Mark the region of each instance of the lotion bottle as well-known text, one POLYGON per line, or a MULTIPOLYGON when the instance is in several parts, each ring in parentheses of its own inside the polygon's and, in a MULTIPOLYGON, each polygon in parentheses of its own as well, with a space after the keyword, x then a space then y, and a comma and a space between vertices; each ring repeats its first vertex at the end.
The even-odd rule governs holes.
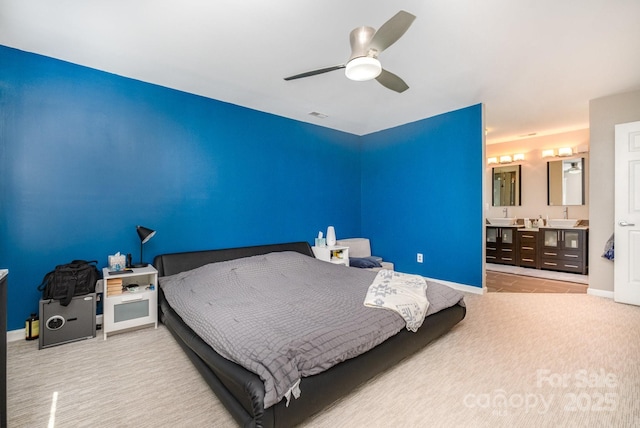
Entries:
POLYGON ((335 246, 336 244, 336 237, 335 230, 333 226, 329 226, 327 230, 326 241, 326 242, 328 246, 335 246))

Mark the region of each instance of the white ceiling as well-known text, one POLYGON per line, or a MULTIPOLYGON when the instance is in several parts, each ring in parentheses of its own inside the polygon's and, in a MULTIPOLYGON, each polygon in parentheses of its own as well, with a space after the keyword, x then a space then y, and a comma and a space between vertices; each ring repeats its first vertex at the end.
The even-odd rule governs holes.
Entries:
POLYGON ((362 135, 484 102, 488 143, 512 140, 529 133, 549 134, 588 127, 588 100, 640 88, 640 0, 431 0, 411 1, 353 0, 81 0, 0 0, 0 44, 152 83, 323 126, 362 135), (400 95, 373 81, 359 82, 349 81, 342 70, 285 83, 283 77, 318 68, 344 63, 350 54, 349 31, 362 24, 377 28, 401 8, 418 17, 402 39, 380 55, 383 67, 402 77, 411 88, 400 95), (311 111, 329 115, 324 120, 308 115, 311 111))

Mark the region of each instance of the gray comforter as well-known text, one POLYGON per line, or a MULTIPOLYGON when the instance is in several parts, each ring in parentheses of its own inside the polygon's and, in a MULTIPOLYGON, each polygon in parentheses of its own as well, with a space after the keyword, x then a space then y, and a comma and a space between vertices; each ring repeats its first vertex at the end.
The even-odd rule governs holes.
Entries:
MULTIPOLYGON (((219 354, 259 375, 265 384, 265 409, 288 396, 302 378, 319 373, 342 361, 364 353, 403 329, 405 325, 403 318, 393 311, 365 307, 363 303, 368 288, 376 276, 375 272, 331 264, 294 252, 280 252, 210 264, 193 270, 161 278, 159 282, 168 302, 181 318, 206 342, 219 354)), ((427 315, 457 304, 463 304, 462 293, 440 284, 428 282, 427 295, 430 303, 427 315)))

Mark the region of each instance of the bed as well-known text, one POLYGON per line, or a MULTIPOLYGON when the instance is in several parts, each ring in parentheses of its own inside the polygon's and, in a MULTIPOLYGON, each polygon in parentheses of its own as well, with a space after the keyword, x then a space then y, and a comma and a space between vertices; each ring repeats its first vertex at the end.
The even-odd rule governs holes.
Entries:
MULTIPOLYGON (((299 384, 300 396, 289 400, 284 398, 272 405, 265 406, 266 396, 271 393, 265 389, 265 381, 257 374, 226 358, 216 351, 185 322, 176 310, 184 310, 174 302, 175 308, 171 306, 169 296, 171 281, 212 266, 221 266, 248 258, 252 260, 256 256, 296 253, 296 257, 315 266, 319 263, 332 269, 359 269, 333 265, 315 260, 311 248, 307 242, 288 243, 215 250, 188 252, 158 255, 153 261, 159 275, 159 316, 161 321, 169 330, 210 387, 241 427, 287 427, 296 425, 351 391, 374 376, 391 367, 445 333, 464 318, 466 311, 463 301, 441 310, 426 317, 416 333, 403 329, 362 354, 342 361, 319 373, 303 377, 299 384), (166 278, 167 296, 162 288, 166 278)), ((368 309, 376 312, 380 309, 368 309)))

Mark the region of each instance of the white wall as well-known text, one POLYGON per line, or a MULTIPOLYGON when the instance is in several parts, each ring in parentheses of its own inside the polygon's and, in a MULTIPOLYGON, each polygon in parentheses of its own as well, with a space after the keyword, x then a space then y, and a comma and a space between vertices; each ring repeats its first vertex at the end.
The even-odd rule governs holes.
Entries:
MULTIPOLYGON (((589 148, 589 129, 575 131, 545 136, 528 138, 515 141, 486 145, 486 157, 488 157, 519 153, 525 154, 525 161, 518 163, 522 166, 521 175, 522 188, 521 206, 509 207, 508 211, 509 217, 526 218, 536 218, 540 215, 551 218, 563 218, 563 206, 547 206, 547 162, 549 158, 543 159, 541 154, 543 149, 566 147, 576 148, 580 147, 589 148)), ((582 153, 572 157, 585 157, 585 206, 568 206, 569 218, 589 220, 589 153, 582 153)), ((491 201, 492 189, 491 170, 494 165, 488 165, 486 169, 486 192, 488 196, 485 208, 485 217, 503 217, 503 207, 491 207, 491 201)))
POLYGON ((601 257, 606 242, 614 230, 614 172, 615 150, 615 124, 640 121, 640 90, 596 99, 590 101, 590 135, 591 149, 590 192, 591 208, 589 214, 590 219, 589 288, 613 293, 613 262, 601 257))

